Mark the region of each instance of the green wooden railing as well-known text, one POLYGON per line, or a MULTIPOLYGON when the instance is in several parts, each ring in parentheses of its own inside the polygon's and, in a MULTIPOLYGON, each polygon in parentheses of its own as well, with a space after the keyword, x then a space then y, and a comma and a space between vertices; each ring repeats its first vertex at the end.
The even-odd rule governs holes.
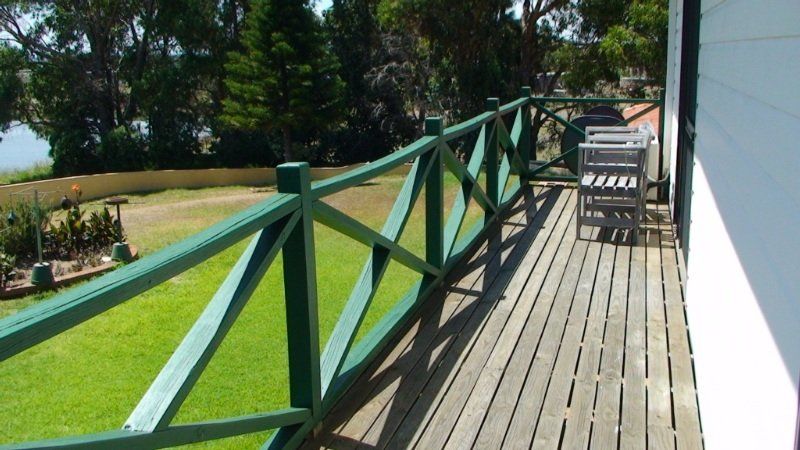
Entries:
POLYGON ((160 448, 276 429, 264 448, 295 447, 322 418, 416 308, 425 300, 483 233, 518 196, 526 182, 531 143, 530 89, 524 88, 520 99, 500 107, 499 99, 487 99, 487 111, 466 122, 445 129, 439 117, 425 120, 425 136, 412 144, 377 161, 331 179, 311 184, 308 165, 300 162, 278 166, 278 194, 179 243, 0 321, 0 362, 84 322, 193 267, 253 234, 250 244, 120 430, 11 445, 12 448, 160 448), (290 406, 286 409, 204 422, 176 425, 170 424, 268 268, 281 250, 283 255, 289 372, 290 406), (370 254, 322 353, 318 326, 314 220, 372 248, 370 254), (328 196, 375 178, 410 161, 414 163, 380 233, 326 203, 328 196), (391 259, 421 274, 420 281, 354 346, 355 337, 391 259), (426 248, 424 260, 398 244, 416 201, 424 190, 426 248), (445 217, 443 171, 450 170, 461 183, 449 215, 445 217), (450 146, 450 142, 478 135, 469 159, 464 165, 450 146), (457 239, 472 199, 483 211, 484 219, 457 239), (510 131, 503 122, 506 115, 514 115, 510 131), (483 168, 486 178, 484 190, 477 181, 483 168))
MULTIPOLYGON (((253 234, 250 244, 120 430, 13 445, 9 448, 161 448, 277 429, 264 448, 295 448, 320 421, 396 332, 497 219, 516 200, 531 177, 539 177, 545 166, 529 171, 531 151, 531 106, 570 128, 570 123, 545 107, 548 102, 633 103, 657 101, 630 99, 569 99, 531 98, 530 88, 523 88, 520 99, 501 106, 498 99, 488 99, 485 113, 446 129, 439 117, 425 120, 425 136, 412 144, 377 161, 331 179, 311 184, 308 165, 300 162, 278 166, 278 194, 172 246, 0 321, 0 362, 10 358, 128 300, 193 267, 253 234), (171 422, 280 250, 283 255, 289 372, 290 406, 286 409, 203 422, 175 425, 171 422), (372 248, 368 258, 324 350, 320 352, 317 299, 314 220, 372 248), (326 203, 325 198, 391 171, 410 161, 414 163, 380 233, 326 203), (421 278, 356 346, 354 340, 391 259, 421 274, 421 278), (424 186, 426 246, 424 259, 399 245, 400 237, 424 186), (449 214, 445 219, 443 171, 449 170, 461 184, 449 214), (467 164, 462 163, 451 147, 452 141, 461 141, 478 134, 467 164), (483 210, 484 219, 458 238, 472 200, 483 210), (483 169, 486 177, 485 190, 477 181, 483 169), (505 125, 504 117, 514 115, 510 131, 505 125)), ((550 166, 563 159, 563 154, 546 165, 550 166)))
MULTIPOLYGON (((574 125, 567 119, 554 112, 548 105, 553 104, 596 105, 648 104, 648 106, 635 114, 617 123, 616 126, 625 126, 659 107, 659 142, 663 144, 665 91, 661 89, 659 98, 574 98, 552 97, 535 97, 531 99, 531 106, 545 117, 551 119, 582 136, 586 136, 584 130, 574 125)), ((564 160, 577 154, 578 147, 574 147, 530 171, 528 176, 530 180, 551 181, 576 181, 577 177, 570 175, 563 176, 555 175, 544 175, 546 171, 564 160)), ((659 159, 659 177, 662 170, 662 163, 659 159)))

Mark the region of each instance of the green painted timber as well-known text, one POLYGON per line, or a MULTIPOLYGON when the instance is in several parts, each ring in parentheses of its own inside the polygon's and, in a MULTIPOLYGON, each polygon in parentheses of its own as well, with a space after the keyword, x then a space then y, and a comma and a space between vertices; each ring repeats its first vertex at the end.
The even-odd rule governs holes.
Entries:
MULTIPOLYGON (((355 337, 389 263, 389 253, 384 247, 374 247, 364 266, 322 354, 322 391, 324 396, 343 364, 345 356, 355 337)), ((413 166, 384 225, 381 234, 389 240, 396 243, 399 239, 416 201, 422 190, 429 172, 434 165, 429 156, 439 153, 433 149, 418 157, 413 166)))
POLYGON ((294 227, 283 246, 283 265, 289 363, 290 406, 310 409, 314 418, 321 418, 321 396, 319 334, 317 302, 316 271, 312 205, 310 195, 311 178, 308 163, 288 163, 278 167, 277 171, 278 191, 282 193, 300 194, 302 218, 294 227))
POLYGON ((153 432, 137 432, 125 430, 117 430, 91 434, 9 445, 0 447, 7 450, 42 449, 77 450, 124 449, 128 450, 165 448, 213 440, 257 432, 299 423, 309 423, 311 416, 310 410, 299 408, 288 408, 281 410, 217 420, 177 425, 153 432))
POLYGON ((314 205, 314 218, 319 222, 369 247, 379 246, 390 252, 389 256, 409 268, 421 274, 431 274, 436 276, 441 272, 440 268, 434 266, 372 229, 321 201, 316 201, 314 205))
POLYGON ((441 268, 444 263, 444 228, 443 209, 444 205, 443 168, 442 156, 444 144, 442 140, 444 128, 442 118, 437 117, 425 119, 425 134, 429 136, 438 137, 438 143, 436 151, 427 156, 430 160, 430 169, 426 179, 426 193, 425 202, 426 224, 425 228, 426 236, 426 259, 428 263, 441 268))
POLYGON ((492 229, 533 179, 574 181, 574 177, 543 176, 545 170, 564 158, 563 154, 533 171, 528 169, 534 138, 531 134, 531 107, 569 127, 569 122, 544 106, 551 102, 594 103, 664 103, 662 99, 563 99, 531 97, 530 88, 522 88, 519 98, 503 106, 494 98, 487 100, 487 111, 467 121, 445 128, 441 118, 426 119, 426 135, 408 146, 374 162, 327 180, 311 184, 307 163, 284 164, 278 167, 278 194, 183 241, 12 316, 0 320, 0 362, 81 323, 199 264, 252 235, 249 245, 120 430, 13 445, 9 448, 164 448, 279 428, 264 445, 264 449, 295 448, 313 430, 374 358, 470 250, 492 229), (182 425, 170 423, 280 250, 283 254, 290 392, 290 407, 282 410, 182 425), (372 249, 324 351, 320 355, 314 228, 315 220, 372 249), (414 162, 382 230, 377 232, 325 202, 326 197, 378 177, 408 162, 414 162), (356 346, 353 342, 391 259, 423 275, 356 346), (426 252, 424 260, 398 244, 423 187, 425 192, 426 252), (469 161, 463 164, 448 143, 480 129, 469 161), (444 221, 444 169, 453 173, 461 184, 450 213, 444 221), (459 236, 471 200, 484 209, 484 219, 459 236), (515 113, 512 130, 507 130, 502 117, 515 113), (486 190, 482 189, 477 180, 483 167, 486 175, 486 190))
MULTIPOLYGON (((499 115, 499 99, 495 98, 488 98, 486 101, 486 108, 487 112, 493 112, 494 116, 485 134, 485 142, 486 176, 486 191, 492 204, 498 205, 499 175, 498 170, 499 146, 497 134, 498 134, 498 122, 502 121, 499 115)), ((493 217, 493 213, 487 212, 485 215, 485 221, 490 221, 493 217)))
POLYGON ((132 413, 123 428, 130 431, 149 432, 166 428, 169 424, 248 301, 263 276, 301 217, 301 212, 297 211, 292 216, 272 225, 255 236, 214 296, 132 413))

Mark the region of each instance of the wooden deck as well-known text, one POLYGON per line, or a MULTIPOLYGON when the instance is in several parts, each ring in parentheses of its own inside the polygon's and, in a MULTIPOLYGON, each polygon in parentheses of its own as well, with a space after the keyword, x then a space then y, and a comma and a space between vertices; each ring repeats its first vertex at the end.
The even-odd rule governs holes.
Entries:
POLYGON ((626 235, 584 227, 584 240, 575 240, 576 191, 558 186, 536 186, 520 202, 505 221, 434 298, 345 395, 304 448, 437 448, 694 449, 703 448, 696 397, 690 344, 685 318, 678 259, 665 205, 648 204, 648 221, 635 247, 630 246, 626 235))

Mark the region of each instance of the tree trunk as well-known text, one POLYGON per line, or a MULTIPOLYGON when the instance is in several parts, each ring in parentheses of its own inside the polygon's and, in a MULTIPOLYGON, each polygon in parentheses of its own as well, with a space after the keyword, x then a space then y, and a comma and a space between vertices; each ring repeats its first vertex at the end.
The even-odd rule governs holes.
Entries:
POLYGON ((285 162, 290 162, 294 161, 294 158, 292 150, 292 144, 291 129, 287 124, 282 127, 283 141, 283 148, 284 158, 285 162))
POLYGON ((531 85, 531 79, 533 75, 533 62, 535 49, 534 38, 536 24, 534 14, 531 8, 530 0, 524 0, 522 7, 522 11, 520 19, 521 25, 520 60, 520 80, 523 86, 531 85))

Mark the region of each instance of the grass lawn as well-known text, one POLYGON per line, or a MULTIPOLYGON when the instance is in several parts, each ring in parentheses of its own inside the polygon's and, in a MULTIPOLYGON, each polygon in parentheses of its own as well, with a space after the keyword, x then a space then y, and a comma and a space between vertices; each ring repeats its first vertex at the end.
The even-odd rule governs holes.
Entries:
MULTIPOLYGON (((0 430, 0 444, 4 443, 102 431, 120 427, 170 356, 246 246, 246 240, 194 268, 81 325, 0 364, 0 415, 4 422, 0 430)), ((177 416, 173 423, 212 419, 275 409, 288 406, 288 382, 281 258, 276 259, 177 416)), ((252 193, 249 188, 231 187, 196 190, 174 190, 128 197, 133 204, 124 206, 122 216, 130 241, 147 256, 271 195, 272 192, 252 193)), ((324 345, 335 324, 369 252, 367 248, 317 223, 315 227, 321 341, 324 345)), ((387 176, 326 198, 326 202, 377 230, 382 226, 405 177, 387 176)), ((366 318, 360 336, 375 324, 419 277, 415 273, 392 262, 366 318)), ((421 196, 400 243, 419 256, 424 254, 424 202, 421 196)), ((206 443, 197 446, 220 448, 256 448, 269 436, 268 432, 206 443)), ((0 303, 0 317, 42 300, 42 296, 0 303)), ((446 178, 446 205, 450 205, 459 187, 453 177, 446 178)), ((480 209, 472 204, 462 230, 468 230, 480 217, 480 209)))

